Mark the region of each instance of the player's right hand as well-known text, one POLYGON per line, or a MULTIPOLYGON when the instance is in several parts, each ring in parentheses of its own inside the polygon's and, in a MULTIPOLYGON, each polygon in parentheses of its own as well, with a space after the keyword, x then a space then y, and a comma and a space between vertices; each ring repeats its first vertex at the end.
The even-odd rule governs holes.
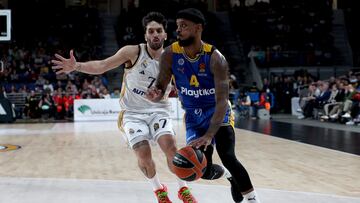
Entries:
POLYGON ((156 102, 160 101, 162 98, 163 97, 162 90, 155 87, 151 87, 151 89, 150 87, 146 93, 146 98, 151 101, 156 102))
POLYGON ((56 74, 66 73, 67 74, 75 70, 76 64, 76 60, 73 53, 73 50, 70 50, 70 57, 71 58, 67 59, 58 54, 55 54, 56 60, 51 60, 51 61, 55 66, 52 67, 52 69, 56 71, 56 74))

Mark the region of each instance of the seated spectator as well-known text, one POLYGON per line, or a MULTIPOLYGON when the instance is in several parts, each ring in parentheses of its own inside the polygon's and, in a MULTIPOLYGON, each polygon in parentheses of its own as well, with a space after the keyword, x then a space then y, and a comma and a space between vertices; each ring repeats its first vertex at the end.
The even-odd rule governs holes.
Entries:
POLYGON ((313 112, 314 108, 323 108, 323 107, 326 103, 330 97, 331 93, 328 88, 330 88, 327 86, 329 86, 327 82, 321 82, 319 86, 320 91, 320 95, 316 97, 311 98, 311 99, 306 105, 304 108, 304 112, 303 114, 305 118, 314 116, 313 115, 313 112))
POLYGON ((34 90, 33 89, 30 93, 30 94, 27 98, 26 96, 24 112, 25 117, 36 118, 40 117, 39 116, 39 108, 38 103, 39 105, 39 99, 37 98, 34 90))
POLYGON ((35 81, 35 85, 39 87, 41 87, 45 84, 45 80, 41 75, 39 76, 34 72, 36 71, 31 71, 31 75, 30 75, 32 83, 34 81, 35 81))
POLYGON ((240 117, 247 118, 249 116, 249 112, 251 107, 251 101, 250 96, 245 94, 244 91, 240 91, 240 93, 237 100, 236 105, 236 109, 238 112, 240 117))
POLYGON ((330 112, 330 118, 334 119, 338 119, 341 115, 344 118, 348 119, 351 118, 350 111, 353 101, 352 103, 352 98, 355 93, 356 94, 355 88, 350 84, 345 87, 345 96, 343 102, 340 103, 340 105, 334 107, 332 111, 333 112, 330 112), (331 113, 335 112, 334 114, 331 113))
POLYGON ((40 115, 43 116, 48 117, 46 118, 54 117, 54 102, 51 97, 50 94, 51 93, 45 93, 42 97, 38 104, 40 115))
POLYGON ((259 99, 257 101, 253 100, 252 99, 251 110, 251 118, 253 119, 257 119, 258 110, 260 109, 264 109, 266 105, 267 101, 267 93, 265 92, 260 92, 262 93, 258 94, 259 99))
POLYGON ((120 89, 118 88, 114 88, 114 90, 111 94, 111 98, 120 98, 120 89))
POLYGON ((311 83, 308 87, 307 89, 302 89, 299 94, 299 103, 301 115, 297 117, 300 119, 301 119, 305 118, 303 114, 305 107, 309 101, 310 101, 316 98, 313 96, 315 95, 316 85, 316 83, 311 83))
POLYGON ((45 92, 49 92, 50 94, 54 92, 54 88, 52 84, 49 83, 49 80, 45 80, 45 82, 43 86, 43 89, 45 92))
POLYGON ((358 92, 356 92, 352 97, 353 104, 352 105, 350 112, 351 119, 347 122, 346 121, 346 125, 352 125, 360 123, 360 117, 359 112, 360 114, 360 93, 358 92))
POLYGON ((58 88, 64 89, 65 87, 65 85, 63 85, 62 81, 59 80, 56 82, 55 89, 60 89, 58 88))
POLYGON ((66 91, 69 91, 74 94, 77 94, 78 91, 76 85, 75 85, 70 81, 72 80, 68 80, 67 83, 66 87, 65 88, 66 91))
POLYGON ((100 97, 97 90, 95 86, 91 86, 90 89, 90 93, 89 97, 93 99, 95 99, 100 98, 100 97))
POLYGON ((238 84, 236 80, 236 77, 233 75, 230 76, 229 85, 229 99, 231 103, 233 108, 236 106, 236 103, 238 99, 239 95, 239 88, 238 84))
POLYGON ((100 96, 100 98, 106 99, 110 99, 111 97, 107 89, 105 88, 101 91, 100 96))
POLYGON ((323 116, 321 116, 321 118, 326 120, 329 119, 329 109, 332 108, 338 104, 342 99, 340 96, 342 95, 338 93, 341 92, 338 90, 337 85, 338 84, 334 83, 332 85, 330 98, 329 99, 327 103, 327 104, 324 105, 324 112, 325 112, 323 116))
POLYGON ((64 112, 64 105, 62 95, 62 91, 60 87, 59 89, 54 91, 53 94, 53 98, 55 109, 54 113, 55 119, 59 119, 63 118, 64 112))
POLYGON ((74 96, 71 95, 69 91, 66 91, 64 97, 63 95, 64 108, 65 112, 65 116, 69 118, 73 116, 73 112, 74 98, 75 100, 74 96))
POLYGON ((82 85, 82 89, 85 90, 89 88, 90 83, 89 83, 87 78, 85 78, 83 84, 82 85))

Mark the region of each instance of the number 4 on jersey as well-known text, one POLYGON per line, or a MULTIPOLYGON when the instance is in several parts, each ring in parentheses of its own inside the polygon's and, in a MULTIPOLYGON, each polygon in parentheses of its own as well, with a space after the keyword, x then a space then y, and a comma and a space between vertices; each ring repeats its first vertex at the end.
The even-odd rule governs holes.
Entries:
POLYGON ((190 79, 190 85, 193 86, 198 87, 199 85, 199 83, 196 76, 194 75, 192 75, 190 79))

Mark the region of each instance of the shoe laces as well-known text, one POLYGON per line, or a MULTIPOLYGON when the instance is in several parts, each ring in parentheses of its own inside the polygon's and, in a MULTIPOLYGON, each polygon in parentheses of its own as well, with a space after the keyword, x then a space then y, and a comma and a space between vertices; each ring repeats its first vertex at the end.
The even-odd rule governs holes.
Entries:
POLYGON ((190 189, 187 188, 180 192, 182 199, 182 200, 186 200, 187 203, 191 203, 195 202, 193 200, 193 198, 190 192, 190 189))
POLYGON ((167 197, 168 193, 165 191, 160 191, 156 192, 156 194, 160 203, 167 203, 168 201, 167 202, 167 197))

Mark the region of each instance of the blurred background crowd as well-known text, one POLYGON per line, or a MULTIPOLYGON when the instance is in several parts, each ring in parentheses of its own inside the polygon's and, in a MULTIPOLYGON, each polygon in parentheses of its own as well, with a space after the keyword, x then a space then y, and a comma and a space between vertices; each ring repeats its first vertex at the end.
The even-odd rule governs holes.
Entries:
MULTIPOLYGON (((55 53, 67 56, 70 49, 74 49, 78 61, 101 59, 111 55, 119 48, 125 45, 143 43, 144 39, 141 19, 149 11, 161 11, 168 19, 168 35, 167 46, 176 40, 176 30, 175 15, 177 10, 188 7, 195 7, 203 12, 207 20, 206 27, 203 36, 204 41, 213 44, 224 53, 230 64, 230 100, 234 109, 239 117, 260 118, 259 111, 265 110, 271 114, 282 113, 291 114, 295 103, 298 119, 310 118, 353 125, 360 122, 359 110, 360 94, 360 51, 359 27, 355 25, 360 13, 360 2, 355 0, 225 0, 199 0, 195 1, 175 0, 161 0, 150 1, 140 0, 104 1, 98 0, 30 0, 26 1, 14 0, 0 0, 0 9, 12 9, 12 39, 8 42, 0 42, 0 58, 5 64, 5 68, 0 74, 1 92, 15 105, 16 119, 72 119, 74 99, 100 99, 119 98, 123 71, 121 67, 104 75, 92 76, 75 72, 68 75, 56 75, 52 69, 50 62, 55 53)), ((176 91, 171 94, 176 97, 176 91)))

